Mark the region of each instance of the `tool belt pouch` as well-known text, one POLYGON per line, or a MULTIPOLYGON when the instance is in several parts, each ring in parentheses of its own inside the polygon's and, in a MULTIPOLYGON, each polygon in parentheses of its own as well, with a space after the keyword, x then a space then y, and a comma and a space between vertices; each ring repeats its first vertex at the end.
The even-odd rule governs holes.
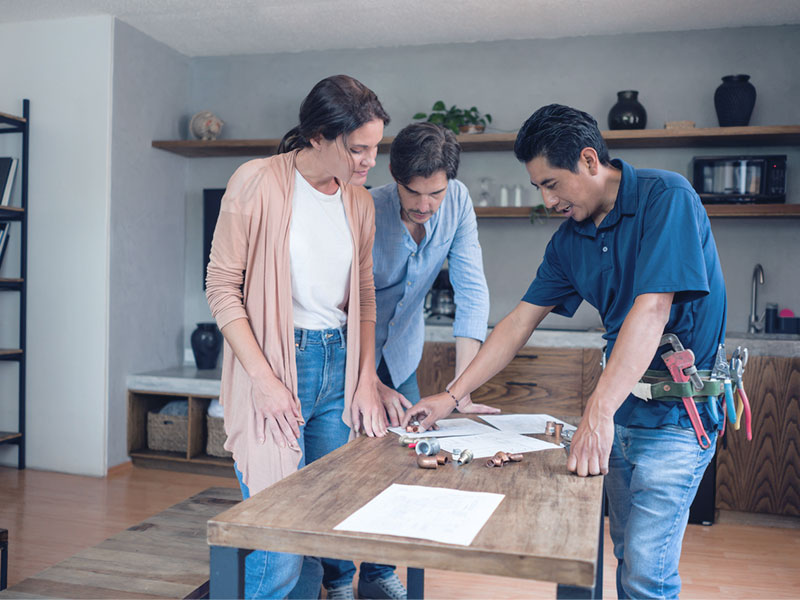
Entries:
POLYGON ((724 393, 724 386, 722 381, 709 379, 710 371, 706 370, 697 370, 705 386, 700 390, 695 390, 691 381, 681 383, 675 382, 667 371, 648 370, 642 378, 634 387, 631 393, 635 396, 646 401, 652 400, 665 401, 681 401, 683 397, 693 397, 697 403, 707 401, 709 397, 716 397, 724 393))

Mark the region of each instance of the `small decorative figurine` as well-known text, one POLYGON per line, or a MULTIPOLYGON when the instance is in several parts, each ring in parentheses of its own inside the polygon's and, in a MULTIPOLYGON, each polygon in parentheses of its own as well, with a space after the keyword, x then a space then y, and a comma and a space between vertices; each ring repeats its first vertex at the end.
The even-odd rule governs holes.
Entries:
POLYGON ((197 138, 206 141, 211 140, 215 140, 221 132, 224 122, 209 111, 200 111, 191 118, 190 125, 190 132, 197 138))

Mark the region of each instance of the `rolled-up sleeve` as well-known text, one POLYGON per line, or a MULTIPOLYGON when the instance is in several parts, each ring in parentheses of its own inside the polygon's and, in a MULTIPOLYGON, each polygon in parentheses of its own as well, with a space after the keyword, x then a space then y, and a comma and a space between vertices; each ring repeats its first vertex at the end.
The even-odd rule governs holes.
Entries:
POLYGON ((454 290, 454 298, 456 306, 456 314, 453 326, 454 337, 467 337, 481 341, 485 340, 490 307, 489 294, 483 268, 482 252, 478 237, 477 219, 466 187, 462 184, 459 189, 460 210, 458 226, 448 254, 449 277, 454 290))
POLYGON ((251 213, 242 209, 242 198, 247 194, 254 194, 256 191, 252 181, 247 181, 247 171, 242 168, 232 176, 222 200, 220 212, 214 233, 206 276, 206 295, 212 315, 221 329, 234 320, 248 317, 243 302, 242 286, 247 262, 251 213))
POLYGON ((373 269, 373 246, 375 235, 375 210, 371 195, 364 189, 358 191, 357 202, 361 219, 359 241, 359 277, 360 299, 360 321, 377 322, 376 302, 373 269))

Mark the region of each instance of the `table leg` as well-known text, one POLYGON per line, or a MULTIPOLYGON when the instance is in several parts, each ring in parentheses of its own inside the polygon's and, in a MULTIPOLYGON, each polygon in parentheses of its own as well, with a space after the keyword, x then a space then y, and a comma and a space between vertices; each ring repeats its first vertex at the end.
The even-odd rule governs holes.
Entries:
POLYGON ((408 567, 407 572, 407 582, 408 600, 422 600, 424 597, 424 569, 408 567))
POLYGON ((209 593, 210 599, 240 599, 244 598, 245 557, 249 554, 250 550, 228 547, 210 546, 210 570, 209 593))
POLYGON ((556 599, 602 599, 603 591, 603 563, 604 541, 605 498, 605 490, 600 513, 599 539, 595 581, 593 587, 583 587, 557 584, 556 599))

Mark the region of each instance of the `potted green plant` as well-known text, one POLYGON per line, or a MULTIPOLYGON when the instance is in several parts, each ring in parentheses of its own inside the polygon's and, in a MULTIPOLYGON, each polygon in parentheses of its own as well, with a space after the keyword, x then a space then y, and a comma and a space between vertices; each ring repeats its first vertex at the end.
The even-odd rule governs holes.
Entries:
POLYGON ((462 133, 479 133, 483 131, 488 123, 492 123, 492 116, 487 113, 483 114, 474 106, 468 109, 462 109, 453 104, 448 110, 445 103, 439 99, 433 106, 430 114, 419 112, 412 117, 414 119, 425 119, 429 122, 441 125, 457 134, 462 133))

